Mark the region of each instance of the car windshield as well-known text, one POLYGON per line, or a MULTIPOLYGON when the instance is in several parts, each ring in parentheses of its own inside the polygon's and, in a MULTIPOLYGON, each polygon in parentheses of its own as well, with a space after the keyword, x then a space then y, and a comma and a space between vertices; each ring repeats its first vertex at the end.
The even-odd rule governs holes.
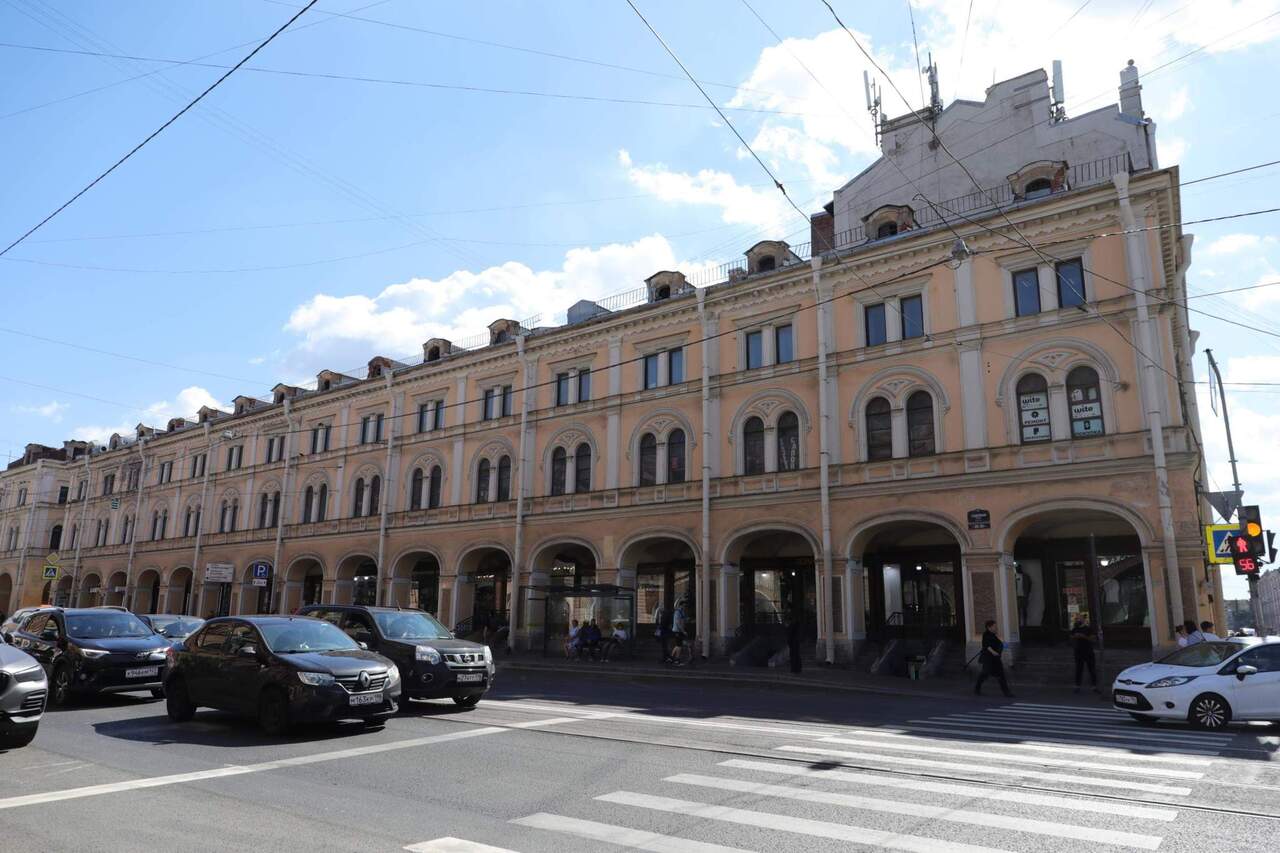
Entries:
POLYGON ((405 612, 375 612, 374 617, 384 637, 395 640, 442 639, 451 639, 452 635, 445 627, 430 615, 419 611, 407 611, 405 612))
POLYGON ((1159 663, 1168 665, 1192 667, 1203 667, 1214 666, 1221 663, 1242 650, 1243 646, 1235 643, 1219 642, 1200 642, 1181 648, 1160 660, 1159 663))
POLYGON ((137 638, 150 636, 155 632, 133 613, 106 610, 90 614, 69 614, 66 618, 67 633, 69 637, 81 639, 137 638))
POLYGON ((150 621, 158 633, 166 637, 176 639, 183 639, 190 635, 204 623, 202 619, 179 616, 151 616, 150 621))
POLYGON ((286 622, 270 622, 257 625, 269 649, 277 654, 287 654, 338 650, 359 649, 358 644, 335 626, 328 622, 312 619, 299 619, 286 622))

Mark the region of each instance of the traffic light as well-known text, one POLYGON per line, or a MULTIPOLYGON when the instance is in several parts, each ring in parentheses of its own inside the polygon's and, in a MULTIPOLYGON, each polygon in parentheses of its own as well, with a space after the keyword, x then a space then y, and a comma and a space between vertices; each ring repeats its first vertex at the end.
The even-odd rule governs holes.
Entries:
POLYGON ((1228 541, 1236 573, 1240 575, 1257 575, 1259 571, 1259 558, 1266 556, 1266 542, 1260 518, 1260 511, 1258 505, 1240 506, 1237 515, 1239 526, 1238 532, 1231 534, 1228 541))

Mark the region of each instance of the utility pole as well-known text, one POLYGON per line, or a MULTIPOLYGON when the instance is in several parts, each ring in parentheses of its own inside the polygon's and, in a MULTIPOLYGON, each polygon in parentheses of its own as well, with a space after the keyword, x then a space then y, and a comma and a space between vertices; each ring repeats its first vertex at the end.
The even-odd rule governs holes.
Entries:
MULTIPOLYGON (((1222 413, 1226 435, 1229 459, 1233 480, 1233 488, 1236 498, 1234 502, 1233 511, 1237 510, 1241 502, 1242 488, 1239 480, 1237 462, 1230 425, 1225 389, 1219 368, 1210 349, 1206 349, 1207 360, 1216 382, 1222 408, 1222 413)), ((1247 577, 1251 610, 1255 630, 1262 635, 1262 612, 1259 594, 1257 572, 1247 577)), ((1230 521, 1229 515, 1225 520, 1230 521)))

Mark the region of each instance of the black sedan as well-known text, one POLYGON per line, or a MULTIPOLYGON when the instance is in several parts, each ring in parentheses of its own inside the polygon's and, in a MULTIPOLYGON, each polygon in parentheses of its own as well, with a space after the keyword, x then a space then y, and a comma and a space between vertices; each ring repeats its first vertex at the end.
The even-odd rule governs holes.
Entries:
POLYGON ((399 671, 393 661, 365 649, 329 622, 298 616, 250 616, 213 618, 187 640, 169 651, 170 667, 165 683, 168 715, 177 722, 190 720, 198 707, 205 706, 256 717, 264 731, 273 735, 284 734, 294 723, 356 719, 376 725, 397 711, 401 688, 399 671))
POLYGON ((165 671, 168 642, 132 613, 103 609, 70 609, 52 608, 32 615, 13 636, 13 643, 38 660, 48 675, 51 705, 64 705, 77 695, 142 691, 148 690, 155 696, 160 696, 165 671))
POLYGON ((395 662, 403 677, 402 694, 405 700, 449 698, 463 708, 473 708, 493 684, 495 669, 490 649, 484 645, 456 638, 441 623, 425 612, 395 608, 332 604, 305 606, 300 613, 329 621, 341 628, 351 638, 395 662))
POLYGON ((197 630, 204 624, 205 620, 198 617, 175 614, 144 614, 139 617, 145 621, 159 634, 174 644, 184 640, 197 630))

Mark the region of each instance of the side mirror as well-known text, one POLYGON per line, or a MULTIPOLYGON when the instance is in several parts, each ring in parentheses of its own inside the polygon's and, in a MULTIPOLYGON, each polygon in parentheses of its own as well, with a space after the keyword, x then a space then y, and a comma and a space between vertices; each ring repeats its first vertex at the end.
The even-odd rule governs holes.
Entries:
POLYGON ((368 650, 369 647, 367 643, 363 641, 358 641, 358 645, 360 649, 364 650, 368 650))
POLYGON ((256 646, 251 644, 246 644, 239 649, 239 656, 256 660, 258 657, 258 651, 256 646))
POLYGON ((1248 676, 1257 674, 1258 670, 1257 667, 1250 665, 1242 665, 1236 668, 1236 672, 1237 678, 1242 681, 1248 676))

